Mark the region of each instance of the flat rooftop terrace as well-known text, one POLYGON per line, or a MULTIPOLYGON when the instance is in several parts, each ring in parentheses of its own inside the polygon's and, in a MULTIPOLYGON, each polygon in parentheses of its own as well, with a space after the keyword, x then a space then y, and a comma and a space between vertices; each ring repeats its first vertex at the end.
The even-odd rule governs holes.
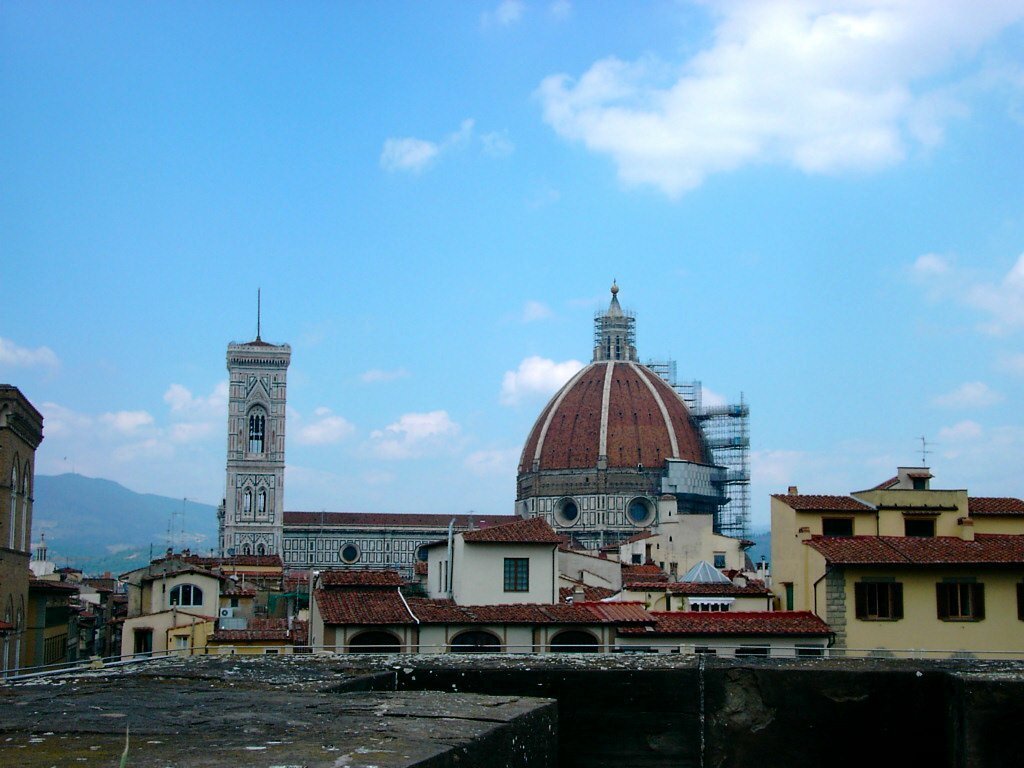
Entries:
POLYGON ((174 657, 121 666, 10 682, 0 686, 0 764, 47 768, 54 765, 118 766, 128 730, 128 766, 335 766, 628 766, 857 765, 903 761, 940 766, 1014 765, 1017 755, 1016 731, 1024 715, 1024 662, 807 659, 733 659, 656 655, 447 655, 420 656, 320 655, 174 657))

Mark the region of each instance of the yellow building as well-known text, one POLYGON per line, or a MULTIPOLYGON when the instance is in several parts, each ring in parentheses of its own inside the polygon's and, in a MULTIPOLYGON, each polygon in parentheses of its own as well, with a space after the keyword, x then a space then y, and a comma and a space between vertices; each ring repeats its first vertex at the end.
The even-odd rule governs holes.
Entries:
POLYGON ((835 647, 853 653, 999 656, 1024 652, 1024 501, 1014 498, 970 497, 966 490, 932 490, 930 472, 925 467, 902 467, 896 476, 874 488, 844 496, 799 494, 796 488, 772 497, 772 558, 776 592, 786 610, 809 610, 826 621, 835 635, 835 647))

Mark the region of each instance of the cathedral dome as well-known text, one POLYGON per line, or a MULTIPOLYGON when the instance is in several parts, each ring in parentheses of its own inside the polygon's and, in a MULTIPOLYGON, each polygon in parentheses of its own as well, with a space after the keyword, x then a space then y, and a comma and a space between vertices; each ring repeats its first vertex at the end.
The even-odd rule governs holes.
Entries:
POLYGON ((632 360, 599 360, 583 368, 557 393, 542 411, 526 440, 519 464, 519 474, 550 470, 663 468, 666 459, 673 458, 704 464, 712 463, 700 430, 679 395, 656 373, 632 360))

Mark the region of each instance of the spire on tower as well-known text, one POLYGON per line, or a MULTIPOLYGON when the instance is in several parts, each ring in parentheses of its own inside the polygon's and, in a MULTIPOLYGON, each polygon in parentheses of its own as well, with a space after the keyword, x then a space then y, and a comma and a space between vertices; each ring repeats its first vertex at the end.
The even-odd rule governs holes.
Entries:
POLYGON ((261 333, 261 290, 259 287, 258 290, 257 315, 257 329, 256 340, 259 341, 261 340, 260 331, 261 333))
POLYGON ((608 311, 595 315, 594 326, 594 351, 593 362, 617 360, 630 361, 638 361, 635 343, 635 318, 632 313, 623 312, 617 297, 620 288, 614 279, 611 288, 611 299, 608 311))

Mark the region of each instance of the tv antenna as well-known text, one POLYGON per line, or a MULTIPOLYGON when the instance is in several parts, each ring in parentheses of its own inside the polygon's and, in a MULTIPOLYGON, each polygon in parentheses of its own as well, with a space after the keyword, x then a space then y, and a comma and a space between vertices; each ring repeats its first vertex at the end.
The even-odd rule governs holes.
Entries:
POLYGON ((921 442, 921 465, 926 467, 927 463, 927 456, 933 452, 933 451, 928 448, 928 443, 925 437, 921 436, 919 439, 921 442))

